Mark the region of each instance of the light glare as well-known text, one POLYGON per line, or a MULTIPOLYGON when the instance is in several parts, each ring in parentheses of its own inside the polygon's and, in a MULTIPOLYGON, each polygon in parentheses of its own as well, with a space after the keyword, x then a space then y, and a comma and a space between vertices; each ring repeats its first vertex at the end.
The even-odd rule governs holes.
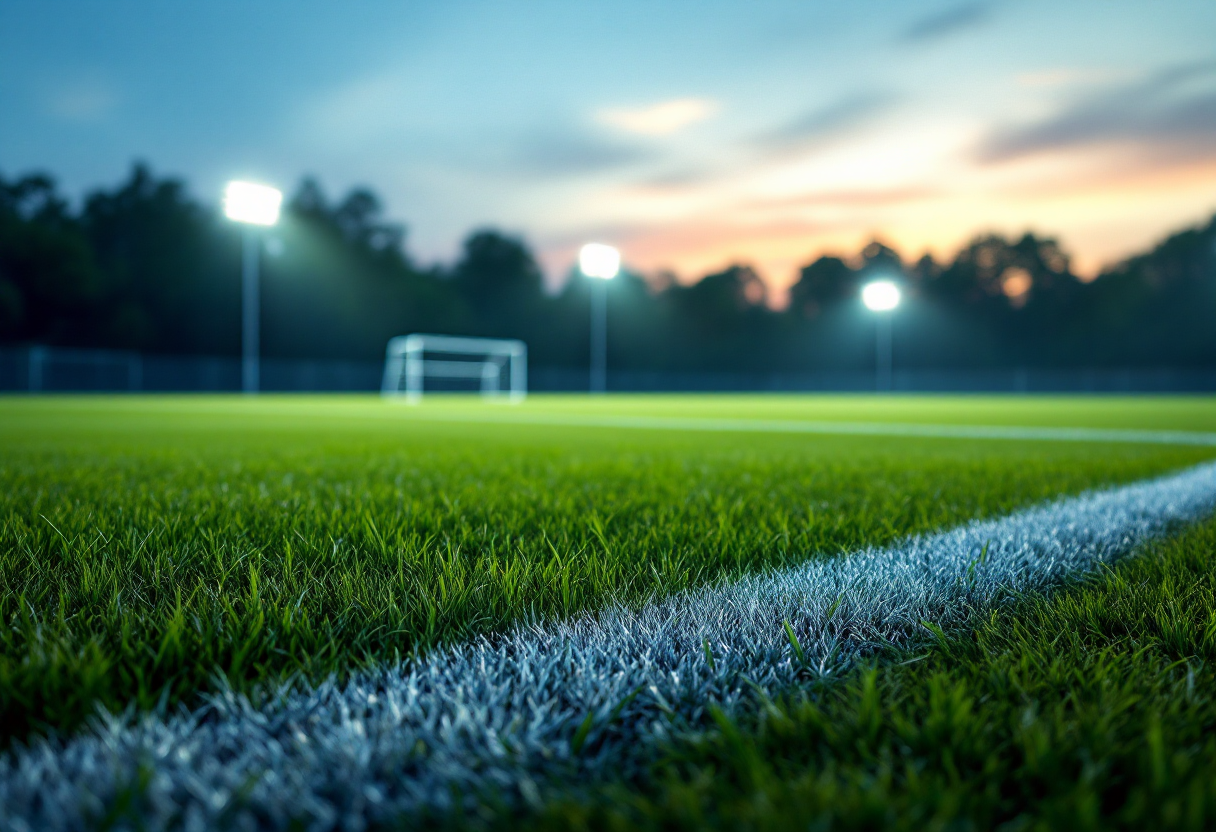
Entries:
POLYGON ((864 285, 862 292, 862 299, 865 306, 872 311, 891 311, 899 305, 901 298, 901 294, 897 285, 889 280, 877 280, 864 285))
POLYGON ((620 253, 614 248, 605 244, 592 243, 583 246, 579 254, 579 267, 583 274, 587 276, 605 279, 610 279, 616 276, 619 270, 620 262, 620 253))
POLYGON ((224 209, 227 217, 235 221, 265 226, 273 226, 278 222, 282 200, 282 193, 273 187, 241 181, 232 181, 226 186, 224 198, 224 209))

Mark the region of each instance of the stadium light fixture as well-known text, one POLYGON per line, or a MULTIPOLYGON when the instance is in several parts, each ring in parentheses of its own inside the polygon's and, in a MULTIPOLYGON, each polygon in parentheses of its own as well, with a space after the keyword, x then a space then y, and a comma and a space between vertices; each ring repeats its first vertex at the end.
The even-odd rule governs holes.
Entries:
POLYGON ((273 226, 278 222, 282 201, 282 194, 278 189, 260 184, 240 181, 231 181, 225 187, 224 204, 225 214, 229 219, 243 223, 264 226, 273 226))
POLYGON ((612 279, 619 273, 620 255, 618 250, 610 246, 596 243, 590 243, 582 247, 579 254, 579 261, 580 269, 586 276, 604 279, 612 279))
POLYGON ((892 313, 900 304, 902 297, 899 286, 893 280, 879 279, 867 283, 862 290, 862 301, 868 310, 878 313, 876 324, 876 390, 880 392, 892 390, 893 343, 892 334, 892 313))
POLYGON ((243 224, 242 282, 242 390, 247 394, 255 394, 260 387, 259 346, 259 260, 260 236, 257 228, 272 226, 278 222, 282 203, 282 192, 266 185, 233 180, 226 185, 224 196, 224 210, 227 218, 243 224))
POLYGON ((863 287, 862 294, 862 300, 866 307, 872 311, 879 312, 886 312, 894 310, 899 304, 901 300, 901 293, 899 288, 893 281, 884 279, 870 282, 863 287))
POLYGON ((591 340, 590 393, 595 394, 603 393, 606 388, 607 332, 607 282, 618 274, 620 266, 620 252, 616 249, 605 244, 591 243, 582 247, 579 253, 579 268, 584 275, 594 278, 591 287, 591 340))

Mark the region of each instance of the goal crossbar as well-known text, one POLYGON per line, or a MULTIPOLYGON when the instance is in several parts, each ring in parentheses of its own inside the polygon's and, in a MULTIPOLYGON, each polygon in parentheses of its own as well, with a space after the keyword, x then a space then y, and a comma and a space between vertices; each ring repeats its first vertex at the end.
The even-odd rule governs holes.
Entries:
POLYGON ((526 372, 527 348, 524 342, 517 340, 437 335, 416 333, 391 339, 388 344, 381 394, 387 397, 403 397, 410 402, 420 401, 424 391, 424 378, 477 379, 480 383, 480 392, 484 397, 496 398, 501 396, 504 370, 508 387, 507 396, 511 402, 522 401, 526 396, 527 379, 526 372), (448 356, 444 358, 427 358, 428 353, 448 356), (469 356, 469 359, 455 359, 450 356, 469 356))

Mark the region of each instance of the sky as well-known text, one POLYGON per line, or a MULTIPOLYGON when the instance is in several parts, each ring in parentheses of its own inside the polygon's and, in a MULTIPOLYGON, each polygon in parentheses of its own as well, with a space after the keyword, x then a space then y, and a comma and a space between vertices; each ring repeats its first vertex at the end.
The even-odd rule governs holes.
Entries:
POLYGON ((355 185, 370 185, 409 231, 409 250, 419 261, 451 260, 470 229, 490 226, 523 235, 538 253, 551 281, 560 281, 587 240, 617 245, 630 268, 689 280, 732 263, 751 263, 766 280, 778 305, 800 266, 823 253, 849 254, 876 236, 912 258, 926 252, 944 257, 979 232, 1055 234, 1086 275, 1216 211, 1216 3, 1211 0, 963 0, 828 2, 590 2, 382 2, 378 0, 172 3, 161 0, 0 0, 0 176, 47 169, 74 196, 121 181, 135 159, 187 180, 196 196, 217 204, 225 180, 246 177, 292 190, 304 175, 314 175, 334 198, 355 185))

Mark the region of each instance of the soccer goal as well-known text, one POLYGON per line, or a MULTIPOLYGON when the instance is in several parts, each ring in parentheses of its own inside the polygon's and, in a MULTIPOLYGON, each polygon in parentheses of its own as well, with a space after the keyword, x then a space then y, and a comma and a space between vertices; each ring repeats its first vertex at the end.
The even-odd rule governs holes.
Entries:
POLYGON ((410 403, 421 401, 425 379, 467 380, 478 384, 481 395, 488 398, 505 398, 511 402, 520 402, 527 396, 527 349, 524 341, 425 334, 412 334, 393 338, 388 342, 381 394, 386 397, 403 397, 410 403))

